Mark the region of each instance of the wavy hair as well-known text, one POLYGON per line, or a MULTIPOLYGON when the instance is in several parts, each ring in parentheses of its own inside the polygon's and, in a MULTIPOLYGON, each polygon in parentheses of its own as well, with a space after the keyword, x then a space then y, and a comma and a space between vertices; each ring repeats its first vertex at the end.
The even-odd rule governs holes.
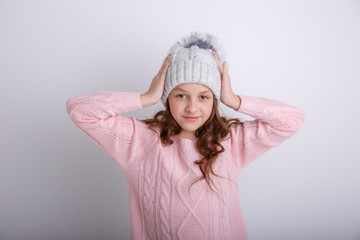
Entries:
MULTIPOLYGON (((195 135, 198 139, 196 147, 202 156, 205 156, 201 159, 194 162, 198 165, 203 175, 203 176, 198 179, 191 184, 188 190, 188 193, 193 184, 201 180, 205 179, 205 180, 212 191, 218 195, 211 186, 211 184, 216 187, 210 176, 210 172, 217 177, 225 178, 213 172, 213 165, 220 153, 224 152, 225 148, 221 145, 221 141, 230 133, 230 127, 233 125, 242 125, 243 123, 237 118, 226 119, 225 117, 221 117, 218 111, 217 99, 214 96, 213 101, 213 107, 209 118, 202 126, 195 131, 195 135)), ((162 110, 156 113, 152 119, 139 120, 146 124, 147 124, 150 129, 156 132, 159 136, 163 145, 169 145, 173 144, 173 140, 171 140, 171 136, 178 135, 181 131, 181 127, 174 119, 170 111, 169 101, 167 98, 165 110, 162 110), (158 126, 159 130, 159 133, 153 128, 158 126)))

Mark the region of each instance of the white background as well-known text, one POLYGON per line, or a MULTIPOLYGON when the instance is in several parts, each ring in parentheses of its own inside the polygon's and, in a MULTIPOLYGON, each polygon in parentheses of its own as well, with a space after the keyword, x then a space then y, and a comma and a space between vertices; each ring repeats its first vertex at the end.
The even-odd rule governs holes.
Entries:
MULTIPOLYGON (((360 239, 360 160, 359 129, 360 31, 360 1, 334 0, 264 1, 136 1, 115 1, 75 0, 41 1, 1 0, 0 5, 1 155, 0 170, 0 240, 83 239, 130 239, 130 215, 126 180, 124 170, 79 129, 75 125, 68 116, 65 105, 68 98, 99 90, 141 92, 147 91, 153 77, 158 71, 171 44, 193 31, 208 32, 218 36, 226 52, 233 91, 238 94, 272 98, 300 108, 307 113, 306 122, 295 136, 269 151, 241 171, 238 178, 241 204, 250 240, 311 240, 360 239)), ((163 106, 159 103, 151 107, 126 113, 141 119, 150 117, 163 106)), ((222 109, 229 116, 246 120, 247 116, 234 112, 222 105, 222 109)))

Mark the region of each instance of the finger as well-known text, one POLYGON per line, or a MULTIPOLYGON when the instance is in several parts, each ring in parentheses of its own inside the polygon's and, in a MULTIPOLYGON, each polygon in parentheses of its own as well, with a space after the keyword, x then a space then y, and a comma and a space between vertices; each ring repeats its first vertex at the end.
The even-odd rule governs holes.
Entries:
POLYGON ((170 65, 170 55, 172 54, 168 54, 168 55, 165 59, 158 73, 158 74, 162 74, 160 73, 163 72, 164 69, 170 65))
POLYGON ((217 56, 215 51, 213 51, 213 54, 215 58, 215 60, 221 74, 223 74, 223 70, 220 62, 217 56))
POLYGON ((217 56, 215 51, 212 52, 215 59, 216 63, 217 64, 220 69, 221 67, 221 65, 219 60, 217 56))
POLYGON ((165 58, 164 57, 163 63, 167 62, 171 54, 170 52, 165 58))
POLYGON ((165 68, 169 67, 170 65, 170 60, 171 54, 169 54, 166 59, 165 62, 164 66, 165 64, 165 68))
POLYGON ((165 77, 166 74, 169 68, 170 64, 170 63, 171 62, 167 61, 164 66, 165 67, 162 67, 160 75, 162 76, 160 77, 165 77))
POLYGON ((224 61, 224 74, 227 75, 228 75, 227 63, 228 62, 224 61))
POLYGON ((170 60, 171 54, 168 54, 168 55, 165 61, 165 65, 170 65, 170 60))
POLYGON ((163 63, 157 74, 158 75, 160 75, 164 68, 164 64, 163 63))

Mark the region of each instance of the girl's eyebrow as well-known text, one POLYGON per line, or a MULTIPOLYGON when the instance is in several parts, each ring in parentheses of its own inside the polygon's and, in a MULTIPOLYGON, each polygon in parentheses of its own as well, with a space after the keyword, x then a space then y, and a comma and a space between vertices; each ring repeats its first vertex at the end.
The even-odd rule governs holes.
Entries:
MULTIPOLYGON (((180 91, 187 92, 187 91, 178 87, 179 88, 177 88, 173 90, 180 91)), ((209 90, 205 90, 207 91, 200 92, 200 94, 205 93, 211 91, 209 90)))

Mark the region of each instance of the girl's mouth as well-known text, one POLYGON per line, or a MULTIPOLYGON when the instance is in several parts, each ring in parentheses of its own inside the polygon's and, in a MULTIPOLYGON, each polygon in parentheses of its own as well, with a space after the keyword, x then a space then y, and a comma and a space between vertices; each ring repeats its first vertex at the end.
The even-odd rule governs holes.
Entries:
POLYGON ((187 121, 191 122, 195 122, 199 117, 184 117, 187 121))

